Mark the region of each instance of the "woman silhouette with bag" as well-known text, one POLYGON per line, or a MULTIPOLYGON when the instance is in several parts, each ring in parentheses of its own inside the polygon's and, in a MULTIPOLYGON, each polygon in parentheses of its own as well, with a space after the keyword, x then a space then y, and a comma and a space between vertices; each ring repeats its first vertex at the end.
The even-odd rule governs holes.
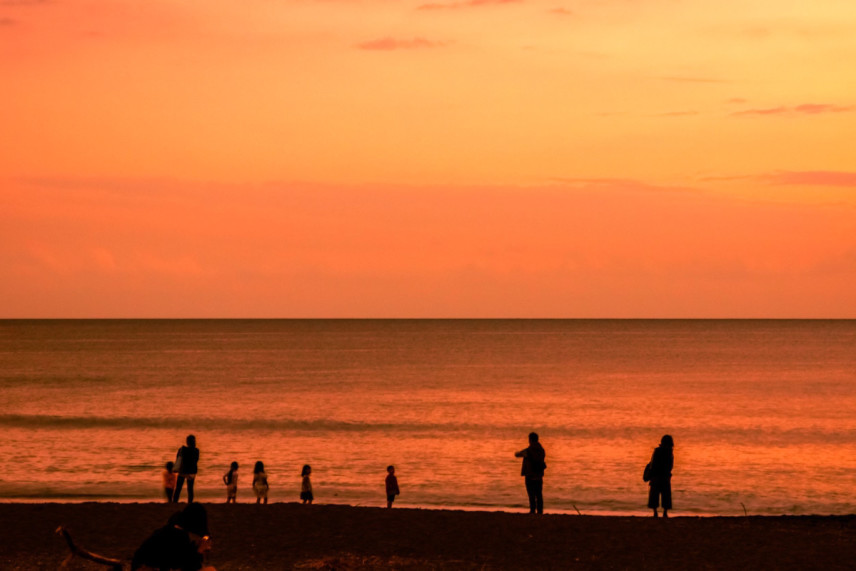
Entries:
POLYGON ((178 474, 173 498, 173 502, 178 502, 180 497, 182 487, 185 481, 187 481, 187 490, 188 502, 192 504, 194 497, 194 486, 199 456, 199 450, 196 446, 196 440, 193 434, 187 436, 185 445, 178 450, 174 468, 178 474))
POLYGON ((658 508, 662 502, 663 518, 668 518, 668 510, 672 509, 671 486, 671 473, 674 462, 673 449, 674 445, 673 438, 669 435, 664 435, 659 446, 654 451, 649 466, 646 466, 645 475, 648 479, 649 489, 648 507, 653 509, 654 518, 658 517, 658 508))

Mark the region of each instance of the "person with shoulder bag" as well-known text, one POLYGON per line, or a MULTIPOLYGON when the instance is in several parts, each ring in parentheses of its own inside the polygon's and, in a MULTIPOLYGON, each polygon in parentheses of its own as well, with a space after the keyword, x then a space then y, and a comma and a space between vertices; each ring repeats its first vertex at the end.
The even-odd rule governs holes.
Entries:
POLYGON ((673 438, 667 434, 662 437, 660 445, 654 450, 651 460, 643 472, 643 480, 649 483, 649 490, 648 507, 653 509, 653 517, 659 517, 658 509, 662 503, 663 518, 668 518, 668 511, 672 509, 671 480, 674 458, 673 452, 674 444, 673 438))
POLYGON ((187 482, 187 492, 188 502, 192 504, 194 497, 194 486, 199 457, 199 450, 196 446, 196 440, 193 434, 187 436, 186 441, 186 445, 181 447, 177 453, 174 469, 178 474, 173 498, 173 502, 178 502, 180 497, 181 490, 186 479, 187 482))

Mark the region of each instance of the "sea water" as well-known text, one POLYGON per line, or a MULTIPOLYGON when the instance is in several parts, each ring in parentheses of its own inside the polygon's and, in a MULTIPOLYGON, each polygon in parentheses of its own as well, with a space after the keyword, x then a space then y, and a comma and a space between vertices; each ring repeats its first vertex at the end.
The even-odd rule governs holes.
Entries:
POLYGON ((238 501, 255 501, 251 488, 253 463, 264 461, 270 484, 270 501, 298 501, 301 465, 310 463, 316 502, 384 506, 386 466, 395 465, 401 491, 397 506, 528 511, 517 451, 526 447, 528 432, 537 431, 548 454, 544 493, 547 512, 643 514, 647 509, 642 470, 663 433, 675 437, 674 513, 707 515, 856 513, 856 321, 563 320, 0 320, 0 458, 0 501, 160 501, 162 467, 192 432, 201 450, 196 492, 201 501, 225 501, 222 477, 233 460, 240 463, 238 501))

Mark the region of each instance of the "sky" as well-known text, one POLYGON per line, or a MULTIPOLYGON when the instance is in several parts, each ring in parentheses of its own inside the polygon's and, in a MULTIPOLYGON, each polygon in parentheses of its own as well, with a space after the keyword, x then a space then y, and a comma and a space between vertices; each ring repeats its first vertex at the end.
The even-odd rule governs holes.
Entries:
POLYGON ((856 318, 856 2, 844 0, 0 0, 0 318, 183 317, 856 318))

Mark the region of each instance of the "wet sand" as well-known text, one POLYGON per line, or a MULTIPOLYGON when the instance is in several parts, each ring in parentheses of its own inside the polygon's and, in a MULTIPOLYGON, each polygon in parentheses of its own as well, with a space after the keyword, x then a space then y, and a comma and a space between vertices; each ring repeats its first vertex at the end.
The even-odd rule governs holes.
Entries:
MULTIPOLYGON (((309 569, 733 569, 852 569, 856 555, 856 516, 830 516, 719 518, 674 517, 668 520, 634 517, 555 515, 534 516, 516 513, 371 508, 328 505, 304 506, 292 503, 257 506, 253 504, 207 505, 214 548, 209 561, 220 570, 309 569)), ((179 508, 165 504, 84 503, 80 504, 0 504, 0 569, 56 569, 69 552, 62 538, 53 533, 60 524, 67 527, 79 545, 101 554, 128 560, 141 541, 179 508)), ((104 569, 91 563, 75 560, 70 569, 104 569)))

